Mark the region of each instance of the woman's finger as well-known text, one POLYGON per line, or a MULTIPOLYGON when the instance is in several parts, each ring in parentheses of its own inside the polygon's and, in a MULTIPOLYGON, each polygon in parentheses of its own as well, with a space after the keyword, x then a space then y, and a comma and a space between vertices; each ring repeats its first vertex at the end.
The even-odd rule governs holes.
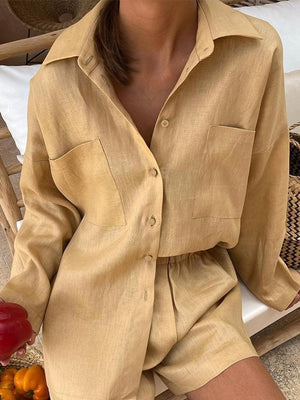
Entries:
POLYGON ((35 341, 37 335, 35 331, 33 331, 30 339, 28 339, 30 340, 25 343, 28 343, 30 345, 32 345, 35 341))
POLYGON ((0 362, 2 365, 3 366, 7 366, 10 362, 10 358, 6 359, 1 361, 0 362))
POLYGON ((19 349, 18 348, 16 352, 18 356, 21 356, 25 354, 26 352, 26 345, 21 346, 19 349))
POLYGON ((16 356, 21 358, 25 357, 26 353, 26 351, 20 352, 18 351, 16 354, 16 356))
POLYGON ((289 309, 290 308, 300 301, 300 291, 299 291, 294 299, 289 305, 286 309, 289 309))

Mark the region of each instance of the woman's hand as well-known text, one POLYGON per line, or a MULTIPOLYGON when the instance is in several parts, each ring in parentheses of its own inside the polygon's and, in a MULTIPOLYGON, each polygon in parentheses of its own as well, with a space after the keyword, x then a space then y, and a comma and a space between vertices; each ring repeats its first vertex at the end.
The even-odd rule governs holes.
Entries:
MULTIPOLYGON (((295 298, 294 299, 285 310, 289 309, 291 307, 300 301, 300 290, 299 290, 295 298)), ((300 273, 298 270, 297 272, 300 274, 300 273)))
MULTIPOLYGON (((26 343, 30 345, 32 345, 35 341, 35 339, 37 335, 35 331, 33 331, 30 340, 28 341, 22 346, 17 350, 16 354, 20 357, 24 357, 24 356, 26 352, 26 343)), ((5 360, 0 360, 0 364, 1 363, 3 367, 4 366, 8 365, 10 362, 10 358, 9 358, 5 360)), ((5 302, 5 300, 0 297, 0 301, 1 303, 5 302)))
POLYGON ((298 293, 294 299, 290 304, 285 310, 289 309, 291 307, 300 301, 300 291, 299 289, 298 293))

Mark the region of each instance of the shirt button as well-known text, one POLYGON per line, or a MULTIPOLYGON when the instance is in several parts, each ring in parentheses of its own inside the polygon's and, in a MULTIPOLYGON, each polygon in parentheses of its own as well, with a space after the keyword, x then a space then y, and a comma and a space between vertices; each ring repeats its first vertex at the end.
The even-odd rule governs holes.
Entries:
POLYGON ((156 218, 152 215, 150 218, 150 224, 151 226, 155 225, 156 221, 156 218))
POLYGON ((146 261, 151 261, 153 257, 151 254, 148 254, 144 257, 146 261))
POLYGON ((169 121, 166 119, 165 119, 161 121, 161 125, 164 127, 167 127, 169 125, 169 121))
POLYGON ((158 174, 158 172, 156 168, 151 168, 150 172, 153 176, 157 176, 158 174))

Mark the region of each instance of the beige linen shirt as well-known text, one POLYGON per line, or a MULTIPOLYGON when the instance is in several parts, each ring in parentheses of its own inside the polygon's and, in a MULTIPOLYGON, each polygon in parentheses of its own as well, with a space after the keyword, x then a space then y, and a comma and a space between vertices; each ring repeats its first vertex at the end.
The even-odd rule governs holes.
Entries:
MULTIPOLYGON (((15 240, 15 251, 10 279, 0 293, 5 300, 20 303, 28 310, 33 329, 38 332, 44 320, 50 354, 50 343, 74 361, 70 377, 78 397, 89 398, 79 384, 83 364, 93 369, 109 365, 109 360, 117 358, 125 392, 127 378, 133 366, 141 365, 146 349, 153 307, 154 283, 157 257, 187 253, 220 246, 227 249, 236 270, 245 284, 261 301, 279 311, 283 310, 292 302, 300 288, 300 273, 287 266, 279 256, 286 229, 289 169, 289 141, 284 86, 282 43, 276 30, 268 22, 244 14, 218 0, 200 0, 196 43, 177 82, 165 102, 158 116, 149 149, 131 118, 118 99, 107 76, 93 40, 96 20, 99 10, 107 0, 102 0, 78 22, 68 28, 57 38, 36 75, 31 79, 28 108, 28 137, 20 183, 26 210, 23 222, 15 240), (97 350, 88 347, 96 335, 102 344, 97 350), (82 349, 80 356, 73 349, 82 349)), ((58 361, 56 374, 64 372, 58 361)), ((98 383, 93 382, 95 393, 98 383)))

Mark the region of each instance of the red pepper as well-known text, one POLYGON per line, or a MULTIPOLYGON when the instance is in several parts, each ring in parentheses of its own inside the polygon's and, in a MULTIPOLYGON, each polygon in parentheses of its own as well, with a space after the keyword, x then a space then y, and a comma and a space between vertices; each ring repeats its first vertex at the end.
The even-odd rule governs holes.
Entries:
POLYGON ((7 359, 31 338, 32 332, 32 327, 29 321, 27 320, 28 314, 25 308, 20 305, 15 303, 6 302, 4 303, 0 303, 0 360, 4 360, 7 359))

